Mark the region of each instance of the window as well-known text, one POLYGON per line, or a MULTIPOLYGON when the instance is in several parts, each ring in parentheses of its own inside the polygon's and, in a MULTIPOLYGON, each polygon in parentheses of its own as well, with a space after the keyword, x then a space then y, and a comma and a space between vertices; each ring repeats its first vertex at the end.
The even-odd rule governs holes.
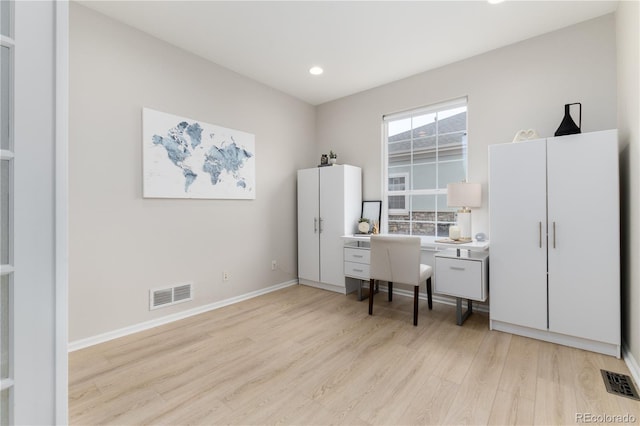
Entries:
POLYGON ((456 221, 455 208, 447 208, 447 183, 466 181, 467 173, 467 108, 466 98, 384 117, 384 181, 387 185, 384 189, 386 224, 388 233, 442 237, 448 235, 448 227, 456 221))

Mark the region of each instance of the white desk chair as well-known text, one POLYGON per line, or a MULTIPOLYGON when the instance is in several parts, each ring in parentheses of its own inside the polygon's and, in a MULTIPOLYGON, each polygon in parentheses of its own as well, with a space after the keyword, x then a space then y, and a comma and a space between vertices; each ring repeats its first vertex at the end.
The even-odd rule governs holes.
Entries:
POLYGON ((414 308, 413 325, 417 326, 419 286, 426 281, 428 300, 428 307, 432 310, 432 288, 431 281, 432 267, 420 263, 420 237, 416 236, 384 235, 372 235, 370 246, 370 280, 369 303, 369 315, 372 315, 373 308, 374 286, 375 280, 388 281, 388 300, 392 302, 393 294, 393 282, 414 285, 414 308))

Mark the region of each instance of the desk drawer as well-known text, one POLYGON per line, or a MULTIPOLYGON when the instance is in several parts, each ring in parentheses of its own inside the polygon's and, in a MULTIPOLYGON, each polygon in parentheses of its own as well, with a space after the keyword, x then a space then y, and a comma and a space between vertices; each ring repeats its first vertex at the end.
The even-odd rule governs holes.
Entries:
POLYGON ((344 248, 344 262, 352 262, 366 264, 368 265, 370 262, 370 249, 344 248))
POLYGON ((370 272, 369 265, 360 263, 348 262, 344 261, 344 272, 345 276, 347 276, 364 280, 370 280, 370 272))
POLYGON ((435 285, 434 292, 469 299, 482 301, 486 300, 486 294, 485 285, 482 268, 482 262, 478 261, 453 258, 435 257, 435 285))

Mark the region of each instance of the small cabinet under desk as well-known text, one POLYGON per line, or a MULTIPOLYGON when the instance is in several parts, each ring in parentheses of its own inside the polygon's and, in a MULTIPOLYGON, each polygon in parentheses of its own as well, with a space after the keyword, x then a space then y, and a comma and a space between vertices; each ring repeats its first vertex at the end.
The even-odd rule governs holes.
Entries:
POLYGON ((369 280, 370 276, 370 251, 369 247, 363 248, 365 247, 344 246, 344 274, 346 276, 363 280, 369 280))
POLYGON ((488 252, 481 252, 462 250, 450 249, 435 253, 435 280, 434 293, 452 296, 456 298, 457 325, 461 325, 472 312, 472 301, 486 302, 488 295, 488 252), (467 299, 467 311, 462 313, 462 299, 467 299))
POLYGON ((362 300, 362 288, 361 281, 363 280, 368 282, 370 278, 370 242, 353 241, 345 243, 344 250, 344 266, 345 284, 348 289, 352 290, 357 289, 358 295, 358 300, 362 300))

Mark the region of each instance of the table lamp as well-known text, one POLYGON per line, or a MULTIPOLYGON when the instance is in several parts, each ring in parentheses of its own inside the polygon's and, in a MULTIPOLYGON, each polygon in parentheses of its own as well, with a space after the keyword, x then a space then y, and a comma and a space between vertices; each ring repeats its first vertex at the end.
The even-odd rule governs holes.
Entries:
POLYGON ((481 185, 472 183, 462 182, 458 183, 451 183, 447 185, 447 206, 460 208, 457 213, 457 220, 460 231, 460 239, 471 241, 471 212, 470 207, 481 207, 481 185))

